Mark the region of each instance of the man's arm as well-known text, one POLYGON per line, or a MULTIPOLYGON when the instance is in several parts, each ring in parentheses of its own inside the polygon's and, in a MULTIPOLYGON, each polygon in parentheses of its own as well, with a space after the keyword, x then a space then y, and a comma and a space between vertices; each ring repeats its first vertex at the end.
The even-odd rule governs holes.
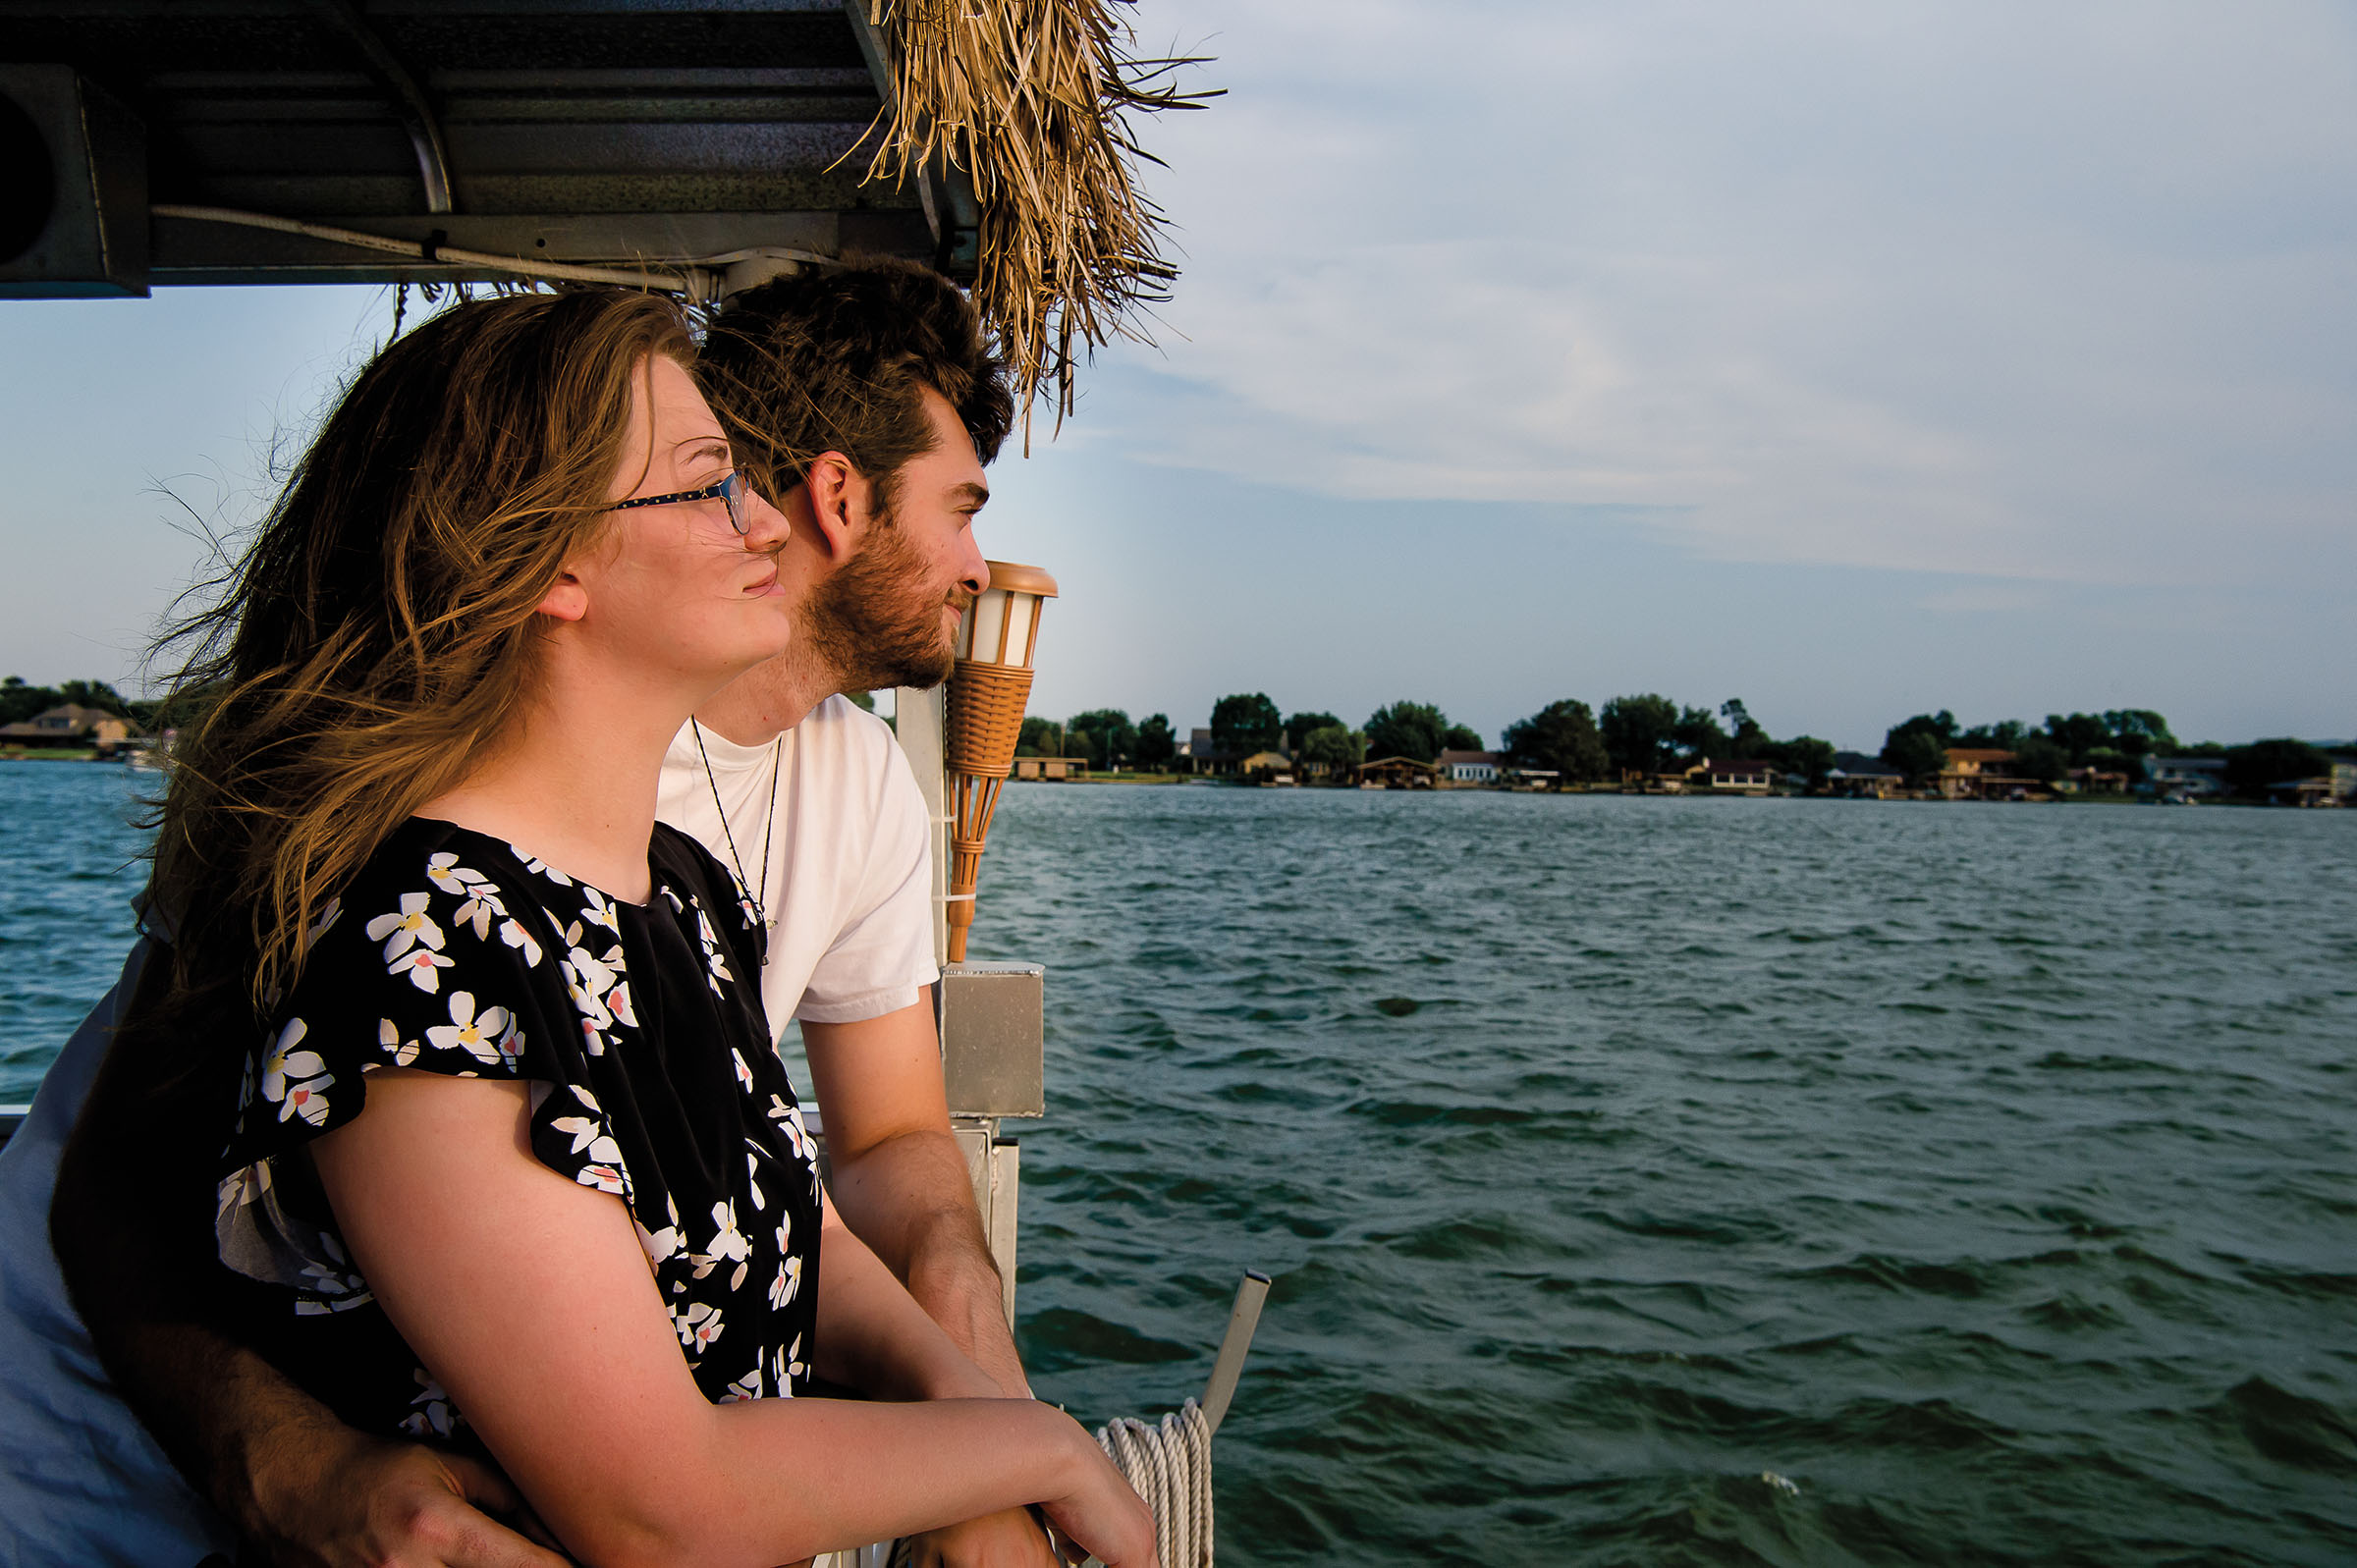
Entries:
MULTIPOLYGON (((190 1481, 274 1564, 318 1568, 369 1565, 406 1568, 561 1568, 564 1560, 485 1517, 474 1505, 516 1513, 521 1506, 502 1476, 470 1460, 364 1435, 347 1427, 224 1328, 237 1288, 214 1253, 210 1158, 224 1126, 177 1097, 168 1105, 144 1090, 187 1063, 161 1059, 127 1037, 110 1049, 62 1158, 51 1212, 51 1236, 61 1271, 116 1388, 190 1481)), ((152 1001, 171 966, 159 947, 125 1014, 152 1001)))
MULTIPOLYGON (((929 999, 874 1019, 845 1023, 801 1022, 804 1046, 827 1135, 833 1206, 850 1229, 898 1275, 927 1314, 1010 1397, 1031 1397, 1004 1313, 1001 1277, 991 1257, 965 1161, 950 1128, 936 1026, 929 999)), ((912 1555, 917 1568, 1054 1568, 1060 1559, 1029 1516, 1017 1510, 916 1537, 912 1555)))
POLYGON ((874 1019, 846 1023, 802 1022, 802 1035, 828 1142, 834 1201, 849 1226, 899 1275, 921 1306, 1010 1397, 1031 1397, 1003 1309, 1002 1285, 973 1197, 966 1162, 951 1131, 935 1022, 929 1001, 923 1000, 874 1019))

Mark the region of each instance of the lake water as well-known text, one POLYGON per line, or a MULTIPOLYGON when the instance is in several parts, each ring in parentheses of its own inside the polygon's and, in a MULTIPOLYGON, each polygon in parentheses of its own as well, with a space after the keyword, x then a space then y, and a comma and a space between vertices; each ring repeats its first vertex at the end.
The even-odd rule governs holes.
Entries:
MULTIPOLYGON (((2357 1555, 2357 817, 2330 813, 1027 785, 1008 789, 986 861, 974 954, 1048 964, 1050 1117, 1023 1133, 1022 1341, 1040 1390, 1087 1419, 1155 1412, 1199 1389, 1243 1268, 1276 1276, 1256 1350, 1218 1446, 1222 1558, 1231 1563, 2348 1564, 2357 1555)), ((112 972, 128 930, 131 782, 97 767, 0 765, 0 1098, 18 1099, 112 972)))

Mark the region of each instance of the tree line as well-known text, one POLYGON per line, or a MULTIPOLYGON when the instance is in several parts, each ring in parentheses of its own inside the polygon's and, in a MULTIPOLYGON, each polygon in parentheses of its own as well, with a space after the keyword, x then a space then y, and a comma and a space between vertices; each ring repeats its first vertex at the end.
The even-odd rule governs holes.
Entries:
POLYGON ((1777 740, 1754 718, 1741 698, 1730 698, 1714 709, 1679 704, 1657 692, 1617 696, 1605 703, 1600 714, 1577 699, 1561 699, 1505 729, 1501 748, 1510 765, 1555 771, 1564 783, 1594 783, 1631 775, 1654 775, 1695 765, 1706 759, 1762 761, 1784 774, 1820 784, 1832 768, 1836 749, 1831 742, 1805 734, 1777 740))
MULTIPOLYGON (((1238 759, 1284 747, 1298 759, 1347 773, 1369 758, 1399 755, 1430 763, 1445 749, 1484 750, 1482 736, 1467 726, 1453 723, 1435 705, 1403 700, 1377 709, 1361 727, 1352 727, 1331 712, 1313 709, 1286 713, 1263 691, 1223 696, 1213 706, 1208 728, 1213 750, 1238 759)), ((1034 716, 1024 719, 1016 754, 1084 757, 1095 770, 1128 766, 1149 772, 1165 768, 1176 758, 1179 736, 1165 714, 1152 714, 1133 725, 1124 710, 1096 708, 1061 722, 1034 716)))
POLYGON ((0 678, 0 724, 22 723, 58 706, 73 705, 103 711, 146 727, 160 704, 150 701, 126 701, 109 682, 72 678, 54 686, 30 684, 16 675, 0 678))
POLYGON ((1881 760, 1918 784, 1939 774, 1950 748, 1995 748, 2013 754, 2003 769, 2009 776, 2052 784, 2078 768, 2124 775, 2132 784, 2145 778, 2152 756, 2222 759, 2225 785, 2236 794, 2257 799, 2273 784, 2328 775, 2331 761, 2316 746, 2292 737, 2274 737, 2238 746, 2178 741, 2163 714, 2149 710, 2108 710, 2098 713, 2050 714, 2041 727, 2013 719, 1964 729, 1946 709, 1934 714, 1919 714, 1889 730, 1881 760))
MULTIPOLYGON (((1504 729, 1498 749, 1507 765, 1553 772, 1569 784, 1673 772, 1709 759, 1760 761, 1812 788, 1824 785, 1837 753, 1832 742, 1805 733, 1778 740, 1754 717, 1740 697, 1712 708, 1682 705, 1657 692, 1617 696, 1597 710, 1577 699, 1561 699, 1504 729)), ((2294 739, 2273 739, 2238 747, 2177 741, 2163 714, 2148 709, 2049 715, 2042 726, 2011 720, 1966 727, 1946 709, 1912 717, 1888 730, 1880 760, 1918 785, 1938 777, 1951 748, 1984 748, 2011 752, 2008 776, 2054 784, 2077 768, 2143 778, 2149 756, 2222 757, 2229 786, 2244 794, 2262 794, 2270 784, 2324 774, 2330 764, 2315 747, 2294 739)), ((1264 692, 1224 695, 1213 706, 1209 730, 1213 749, 1238 759, 1288 744, 1295 758, 1345 774, 1371 758, 1401 756, 1430 764, 1446 749, 1483 750, 1481 734, 1451 720, 1437 705, 1403 699, 1380 707, 1355 729, 1326 710, 1284 711, 1264 692)), ((1164 713, 1133 723, 1124 709, 1092 709, 1061 722, 1037 716, 1024 719, 1017 754, 1085 758, 1091 769, 1163 770, 1175 759, 1179 736, 1164 713)))

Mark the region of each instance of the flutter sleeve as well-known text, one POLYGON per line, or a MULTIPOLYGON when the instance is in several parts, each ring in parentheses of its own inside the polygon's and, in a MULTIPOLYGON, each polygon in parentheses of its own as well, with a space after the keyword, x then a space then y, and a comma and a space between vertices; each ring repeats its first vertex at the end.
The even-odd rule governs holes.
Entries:
POLYGON ((360 1114, 368 1073, 385 1067, 532 1083, 531 1145, 541 1162, 579 1182, 628 1197, 629 1165, 598 1100, 595 1068, 610 1032, 634 1022, 618 920, 604 896, 533 862, 494 851, 495 840, 437 834, 413 824, 396 835, 314 922, 299 981, 246 1054, 235 1122, 224 1149, 216 1228, 223 1262, 240 1272, 296 1290, 299 1311, 336 1311, 370 1299, 345 1250, 307 1162, 283 1157, 360 1114))

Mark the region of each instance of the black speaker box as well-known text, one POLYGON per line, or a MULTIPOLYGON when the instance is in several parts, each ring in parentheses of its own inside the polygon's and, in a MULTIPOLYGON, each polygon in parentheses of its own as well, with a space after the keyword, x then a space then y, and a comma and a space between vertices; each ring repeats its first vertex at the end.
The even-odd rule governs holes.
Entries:
POLYGON ((145 297, 148 293, 149 217, 147 203, 145 130, 137 116, 67 65, 0 64, 0 297, 145 297))

